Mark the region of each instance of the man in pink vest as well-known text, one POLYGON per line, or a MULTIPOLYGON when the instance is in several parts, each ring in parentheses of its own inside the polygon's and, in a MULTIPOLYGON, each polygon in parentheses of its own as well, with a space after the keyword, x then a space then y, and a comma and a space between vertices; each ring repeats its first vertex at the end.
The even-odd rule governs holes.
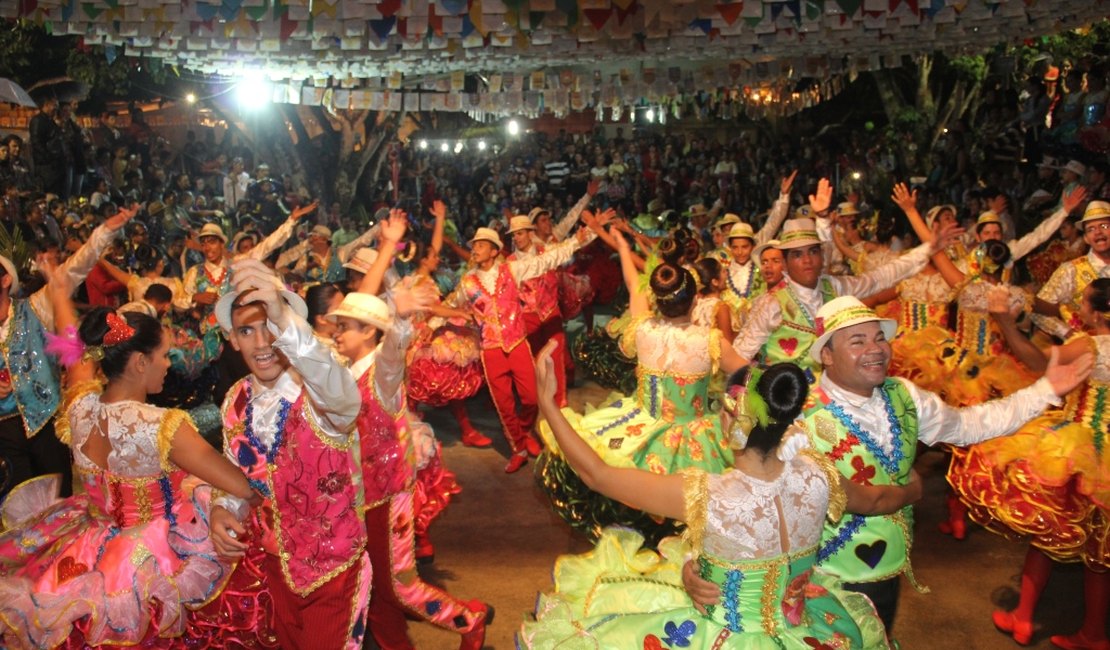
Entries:
POLYGON ((580 229, 574 238, 548 248, 543 254, 527 259, 501 261, 502 242, 497 232, 489 228, 479 228, 471 240, 470 261, 474 268, 464 275, 448 302, 451 307, 471 309, 481 330, 481 357, 488 387, 513 453, 505 469, 507 473, 516 472, 526 463, 529 455, 537 456, 542 448, 532 434, 537 414, 536 389, 532 354, 526 338, 526 328, 519 283, 535 278, 550 270, 568 262, 575 251, 596 237, 589 229, 580 229), (518 413, 513 388, 521 401, 518 413))
MULTIPOLYGON (((557 380, 556 403, 561 407, 566 407, 567 359, 567 349, 564 323, 559 307, 559 279, 555 269, 551 269, 538 276, 520 283, 520 293, 524 308, 524 323, 528 342, 533 351, 538 351, 551 339, 557 340, 558 352, 553 355, 557 380)), ((512 236, 514 251, 507 259, 511 261, 531 259, 544 253, 546 246, 535 242, 534 235, 535 229, 529 216, 519 215, 511 218, 508 233, 512 236)))
POLYGON ((249 544, 265 551, 261 565, 274 607, 274 629, 281 648, 361 649, 371 577, 363 518, 363 488, 355 423, 361 404, 359 389, 348 371, 316 337, 304 317, 307 310, 299 297, 282 289, 279 279, 259 261, 245 260, 232 264, 233 288, 216 303, 215 316, 234 349, 241 353, 252 374, 231 387, 222 407, 225 454, 240 467, 264 503, 250 512, 241 500, 227 494, 216 497, 209 525, 218 554, 231 558, 244 557, 249 544))

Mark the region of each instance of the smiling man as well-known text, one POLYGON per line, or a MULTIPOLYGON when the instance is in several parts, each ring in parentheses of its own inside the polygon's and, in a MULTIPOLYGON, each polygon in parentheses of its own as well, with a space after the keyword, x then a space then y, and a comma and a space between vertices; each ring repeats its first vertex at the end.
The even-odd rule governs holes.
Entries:
MULTIPOLYGON (((808 354, 825 369, 803 412, 803 426, 812 446, 830 459, 842 475, 860 485, 904 485, 909 482, 919 441, 927 445, 942 443, 968 445, 1012 433, 1087 378, 1094 361, 1090 354, 1069 364, 1057 364, 1055 350, 1043 378, 1005 398, 961 409, 948 406, 939 396, 919 388, 907 379, 887 377, 895 321, 883 319, 853 296, 830 300, 817 311, 817 336, 808 354)), ((889 633, 895 617, 902 573, 917 587, 908 556, 912 545, 913 513, 909 505, 896 513, 885 515, 850 515, 825 525, 817 555, 819 568, 838 577, 847 589, 866 594, 874 604, 889 633)), ((718 595, 710 583, 697 580, 691 562, 686 565, 683 578, 694 601, 713 605, 718 595)))
POLYGON ((1063 340, 1068 338, 1073 331, 1082 328, 1078 313, 1084 291, 1091 282, 1099 276, 1110 261, 1110 203, 1103 201, 1090 201, 1078 225, 1083 234, 1084 241, 1090 246, 1087 254, 1060 265, 1037 294, 1034 321, 1039 327, 1063 340))

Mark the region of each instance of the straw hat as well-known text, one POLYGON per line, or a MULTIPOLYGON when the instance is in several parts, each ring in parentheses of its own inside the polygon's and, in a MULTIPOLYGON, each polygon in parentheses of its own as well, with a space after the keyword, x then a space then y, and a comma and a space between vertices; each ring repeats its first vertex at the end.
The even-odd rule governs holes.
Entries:
POLYGON ((1063 167, 1064 171, 1069 171, 1080 177, 1084 176, 1086 172, 1086 166, 1077 160, 1070 160, 1063 167))
POLYGON ((717 228, 724 229, 733 225, 741 222, 741 218, 737 215, 733 213, 727 213, 717 221, 714 227, 717 228))
POLYGON ((689 206, 686 216, 692 218, 702 216, 708 213, 708 209, 706 207, 703 203, 697 203, 689 206))
POLYGON ((728 239, 730 240, 736 238, 746 238, 755 243, 755 234, 750 224, 740 222, 733 225, 728 233, 728 239))
POLYGON ((897 323, 893 320, 880 318, 873 310, 865 305, 857 298, 853 296, 842 296, 825 303, 818 311, 816 320, 818 337, 810 349, 810 355, 812 359, 820 363, 820 352, 836 331, 841 329, 868 322, 878 322, 884 334, 888 340, 893 338, 897 329, 897 323))
POLYGON ((243 232, 240 232, 235 235, 232 240, 232 249, 237 250, 240 242, 246 239, 251 239, 254 244, 257 245, 259 240, 257 233, 250 231, 243 232))
POLYGON ((310 231, 309 236, 314 235, 322 237, 330 241, 332 237, 332 233, 331 229, 326 226, 322 224, 315 225, 310 231))
POLYGON ((541 207, 535 207, 531 210, 530 210, 527 216, 532 223, 542 214, 549 214, 550 216, 550 211, 545 208, 541 207))
POLYGON ((334 322, 340 317, 348 317, 381 330, 388 329, 391 325, 390 311, 388 305, 381 299, 376 296, 367 293, 351 292, 346 295, 338 308, 325 315, 327 320, 334 322))
POLYGON ((530 217, 523 215, 516 215, 511 218, 509 223, 508 234, 512 234, 518 231, 525 230, 534 230, 535 228, 530 217))
POLYGON ((776 248, 783 250, 806 247, 821 243, 816 230, 816 224, 812 219, 804 218, 798 218, 787 221, 784 225, 776 248))
POLYGON ((998 214, 992 211, 988 210, 979 215, 978 219, 977 219, 975 228, 977 233, 983 225, 984 226, 988 224, 995 224, 1002 225, 1002 221, 998 214))
POLYGON ((940 213, 946 210, 951 211, 954 217, 959 213, 955 205, 949 204, 943 204, 932 207, 926 214, 925 219, 926 224, 931 228, 934 222, 940 213))
MULTIPOLYGON (((1110 202, 1102 201, 1090 201, 1087 206, 1080 223, 1104 219, 1110 219, 1110 202)), ((5 261, 1 257, 0 261, 5 261)))
POLYGON ((199 232, 198 239, 203 239, 206 237, 216 237, 226 244, 228 240, 221 227, 214 223, 206 223, 199 232))
POLYGON ((838 205, 837 211, 840 216, 851 216, 860 214, 860 212, 854 203, 850 202, 843 202, 838 205))
POLYGON ((364 274, 368 272, 370 268, 376 260, 378 256, 377 250, 369 247, 364 247, 357 250, 342 267, 353 270, 364 274))
POLYGON ((500 250, 503 246, 498 234, 494 229, 482 227, 483 228, 478 228, 475 234, 469 241, 470 245, 478 241, 486 241, 493 244, 500 250))
POLYGON ((802 205, 795 210, 794 217, 796 219, 808 219, 812 218, 811 209, 808 205, 802 205))
POLYGON ((779 248, 780 244, 780 241, 776 239, 772 239, 756 247, 752 252, 751 259, 755 260, 758 263, 764 251, 770 248, 779 248))

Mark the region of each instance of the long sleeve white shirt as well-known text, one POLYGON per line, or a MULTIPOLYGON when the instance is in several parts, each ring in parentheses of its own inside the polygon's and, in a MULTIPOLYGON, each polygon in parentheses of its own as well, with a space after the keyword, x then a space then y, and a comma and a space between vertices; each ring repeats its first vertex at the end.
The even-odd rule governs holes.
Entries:
MULTIPOLYGON (((931 253, 931 244, 923 244, 887 264, 859 276, 821 276, 829 280, 836 296, 849 296, 866 297, 890 287, 920 271, 926 264, 931 253)), ((733 347, 742 359, 752 360, 772 334, 782 323, 781 306, 771 293, 758 297, 733 343, 733 347)), ((816 288, 811 289, 798 284, 787 277, 786 281, 811 319, 815 321, 817 313, 825 301, 821 292, 821 280, 816 288)))
MULTIPOLYGON (((101 225, 92 232, 88 240, 72 255, 63 262, 61 266, 65 271, 71 283, 75 287, 84 281, 91 269, 96 265, 105 249, 120 233, 101 225)), ((47 292, 47 288, 43 287, 29 297, 31 309, 35 312, 46 331, 54 332, 53 309, 52 304, 47 292)), ((10 318, 6 318, 0 329, 0 340, 7 340, 10 318)))
MULTIPOLYGON (((1037 416, 1049 405, 1058 405, 1061 401, 1054 393, 1048 380, 1043 377, 1032 385, 1018 391, 1007 397, 964 408, 956 408, 948 405, 937 395, 918 387, 909 380, 898 378, 907 388, 916 408, 918 423, 917 437, 920 442, 930 446, 941 443, 965 446, 1010 434, 1037 416)), ((866 431, 883 450, 893 453, 895 442, 891 431, 883 398, 877 389, 868 398, 844 389, 831 380, 826 372, 819 380, 820 388, 866 431)))
POLYGON ((377 361, 374 367, 374 390, 383 407, 390 412, 397 412, 403 404, 405 366, 405 353, 411 339, 413 328, 410 320, 395 317, 391 328, 387 330, 377 348, 365 356, 351 364, 350 373, 356 381, 377 361))

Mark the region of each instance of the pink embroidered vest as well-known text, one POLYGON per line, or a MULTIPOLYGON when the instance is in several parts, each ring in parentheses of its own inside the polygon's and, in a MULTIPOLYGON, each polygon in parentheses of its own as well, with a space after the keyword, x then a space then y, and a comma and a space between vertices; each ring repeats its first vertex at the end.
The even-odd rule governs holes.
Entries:
MULTIPOLYGON (((520 284, 520 294, 526 315, 530 314, 535 316, 535 325, 537 326, 558 314, 559 304, 559 280, 557 271, 551 270, 537 277, 525 281, 520 284)), ((536 249, 535 254, 542 254, 544 250, 543 246, 535 244, 536 249)), ((509 261, 519 259, 515 253, 509 256, 509 261)))
POLYGON ((525 339, 525 329, 520 292, 507 263, 499 263, 494 291, 491 296, 473 271, 463 276, 462 282, 464 294, 469 301, 480 325, 482 349, 501 349, 506 353, 510 352, 525 339))
POLYGON ((408 442, 408 433, 404 423, 404 403, 396 414, 389 413, 383 405, 377 394, 372 381, 376 365, 372 365, 357 381, 361 397, 361 405, 357 420, 361 454, 361 459, 365 488, 365 503, 367 508, 376 507, 390 497, 405 490, 413 481, 413 460, 410 456, 411 446, 408 442))
POLYGON ((360 468, 350 443, 341 444, 323 434, 309 409, 304 390, 287 412, 282 443, 269 463, 265 453, 252 445, 247 433, 247 411, 250 387, 249 377, 233 385, 225 402, 223 417, 225 444, 254 488, 266 497, 261 507, 251 511, 263 533, 263 548, 279 558, 286 585, 296 594, 305 597, 354 564, 365 548, 366 534, 363 518, 363 491, 360 468))

